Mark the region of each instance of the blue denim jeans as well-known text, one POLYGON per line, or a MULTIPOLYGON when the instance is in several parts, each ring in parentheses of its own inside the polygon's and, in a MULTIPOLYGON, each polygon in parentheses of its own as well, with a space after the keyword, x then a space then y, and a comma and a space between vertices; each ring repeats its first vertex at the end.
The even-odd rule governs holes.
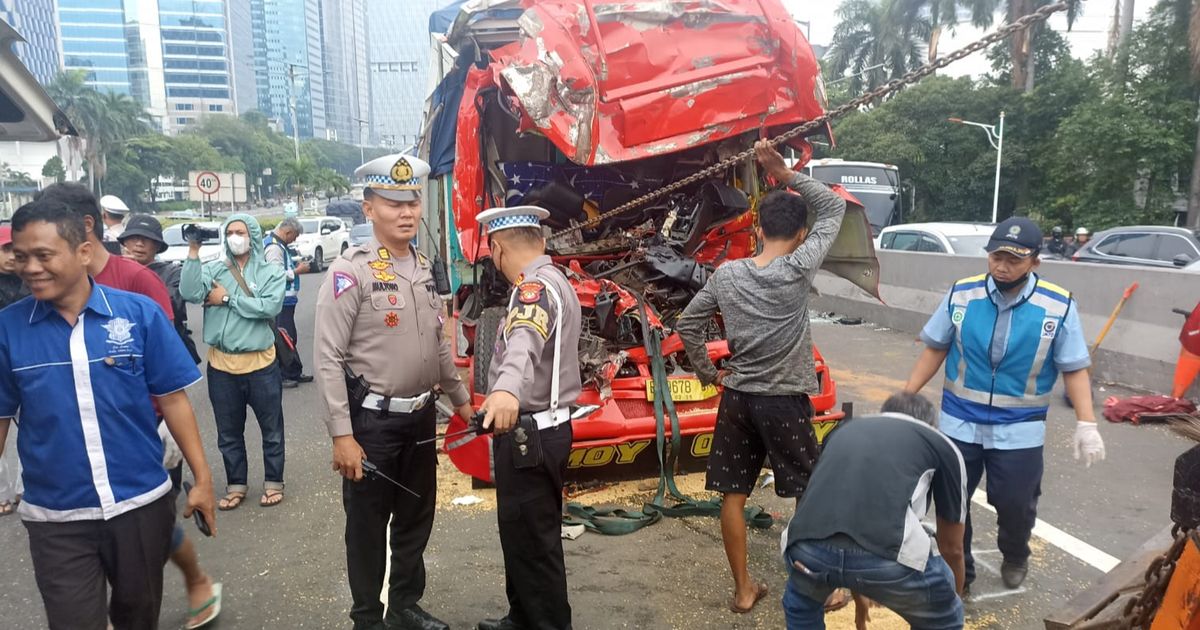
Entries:
POLYGON ((882 604, 903 618, 915 630, 956 630, 964 627, 963 604, 956 593, 953 573, 947 563, 939 556, 930 555, 924 573, 878 556, 852 544, 833 544, 822 541, 801 541, 791 546, 787 553, 789 566, 797 560, 807 568, 807 573, 790 566, 790 575, 783 601, 788 630, 824 630, 824 602, 834 589, 844 587, 882 604))
POLYGON ((218 430, 218 446, 222 456, 227 478, 227 491, 245 492, 247 488, 247 457, 244 436, 248 407, 253 410, 262 434, 265 488, 282 489, 285 456, 284 425, 282 406, 282 382, 279 366, 276 362, 265 368, 245 374, 235 375, 208 366, 207 370, 209 394, 218 430))

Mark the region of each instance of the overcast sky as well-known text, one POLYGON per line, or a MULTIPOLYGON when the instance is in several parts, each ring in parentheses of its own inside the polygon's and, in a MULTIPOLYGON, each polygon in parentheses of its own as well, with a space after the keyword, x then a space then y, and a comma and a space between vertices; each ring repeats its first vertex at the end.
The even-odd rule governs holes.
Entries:
MULTIPOLYGON (((1113 0, 1090 0, 1083 3, 1082 13, 1076 20, 1071 32, 1067 32, 1065 13, 1059 13, 1051 18, 1050 23, 1054 29, 1064 34, 1071 45, 1075 56, 1082 58, 1090 57, 1094 51, 1104 49, 1107 44, 1108 32, 1112 22, 1113 0)), ((811 42, 820 45, 829 45, 837 23, 836 12, 840 2, 815 0, 781 0, 796 19, 811 22, 811 42)), ((942 38, 939 48, 941 54, 949 53, 981 37, 985 33, 968 25, 957 29, 956 33, 942 38)), ((982 51, 947 68, 946 73, 955 76, 967 74, 981 74, 991 70, 982 51)), ((1143 19, 1153 5, 1153 0, 1138 0, 1135 12, 1135 24, 1143 19)), ((1003 18, 998 13, 997 24, 1003 18)))

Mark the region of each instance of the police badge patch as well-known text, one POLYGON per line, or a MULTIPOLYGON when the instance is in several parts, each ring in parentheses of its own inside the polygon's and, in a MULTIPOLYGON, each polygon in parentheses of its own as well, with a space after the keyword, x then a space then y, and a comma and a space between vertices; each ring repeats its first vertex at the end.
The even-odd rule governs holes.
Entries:
POLYGON ((413 178, 413 169, 406 159, 402 157, 394 164, 390 172, 391 178, 399 183, 407 182, 413 178))
POLYGON ((519 290, 518 299, 522 304, 534 304, 540 301, 544 287, 541 283, 535 282, 527 282, 519 285, 518 292, 519 290))
POLYGON ((344 293, 357 285, 357 281, 352 275, 342 272, 334 272, 333 279, 334 298, 337 299, 344 293))

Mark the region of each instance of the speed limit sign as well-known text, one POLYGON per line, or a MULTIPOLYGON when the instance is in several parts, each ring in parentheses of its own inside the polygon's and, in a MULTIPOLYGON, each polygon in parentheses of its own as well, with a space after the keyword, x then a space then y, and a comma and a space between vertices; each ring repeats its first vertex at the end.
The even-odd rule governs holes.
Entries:
POLYGON ((206 195, 212 195, 217 193, 220 188, 220 182, 218 176, 212 172, 205 171, 198 174, 196 180, 197 189, 202 193, 206 195))

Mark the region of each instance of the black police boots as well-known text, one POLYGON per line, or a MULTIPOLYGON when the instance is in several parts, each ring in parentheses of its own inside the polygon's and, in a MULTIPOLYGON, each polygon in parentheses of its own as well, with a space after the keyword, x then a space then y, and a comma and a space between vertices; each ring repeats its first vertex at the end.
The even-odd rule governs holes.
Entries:
POLYGON ((425 611, 419 606, 415 604, 396 613, 394 619, 387 621, 388 630, 449 630, 449 625, 434 617, 425 611))
POLYGON ((521 626, 518 625, 507 616, 500 619, 487 619, 480 621, 477 625, 477 630, 521 630, 521 626))
POLYGON ((1028 566, 1027 561, 1022 563, 1012 562, 1005 560, 1002 564, 1000 572, 1003 582, 1008 589, 1015 589, 1023 583, 1028 571, 1028 566))

